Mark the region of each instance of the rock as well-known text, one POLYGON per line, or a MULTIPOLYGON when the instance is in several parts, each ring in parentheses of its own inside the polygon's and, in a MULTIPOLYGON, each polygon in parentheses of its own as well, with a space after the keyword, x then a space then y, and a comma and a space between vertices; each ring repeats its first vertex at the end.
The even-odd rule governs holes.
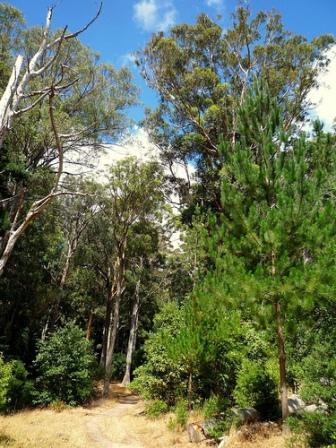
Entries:
POLYGON ((315 412, 319 410, 319 407, 315 404, 310 404, 312 405, 308 405, 303 408, 304 411, 307 412, 315 412))
POLYGON ((326 413, 328 411, 328 407, 326 403, 325 403, 321 400, 320 399, 318 404, 312 404, 308 405, 303 408, 303 411, 311 413, 314 412, 326 413))
POLYGON ((229 437, 227 436, 223 436, 221 439, 220 444, 219 442, 218 448, 224 448, 228 445, 229 441, 229 437))
POLYGON ((305 408, 306 405, 304 401, 297 395, 293 394, 292 396, 288 398, 288 407, 289 413, 290 415, 299 413, 301 411, 305 408))
POLYGON ((189 423, 187 427, 188 437, 189 435, 189 441, 192 443, 198 443, 202 442, 205 438, 203 433, 202 428, 199 424, 195 423, 189 423))
POLYGON ((325 412, 329 409, 328 408, 327 404, 320 399, 317 404, 311 404, 307 405, 299 396, 295 394, 288 398, 288 402, 289 414, 297 414, 301 412, 325 412))
POLYGON ((255 408, 249 407, 251 408, 233 408, 233 411, 234 415, 238 416, 242 423, 244 424, 251 423, 255 422, 259 420, 259 416, 258 412, 255 408))

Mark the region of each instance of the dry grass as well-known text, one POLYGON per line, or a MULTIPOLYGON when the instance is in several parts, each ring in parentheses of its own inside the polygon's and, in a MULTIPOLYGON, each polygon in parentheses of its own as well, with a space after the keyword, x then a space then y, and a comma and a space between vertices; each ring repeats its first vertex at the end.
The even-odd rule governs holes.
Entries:
POLYGON ((3 434, 3 441, 0 440, 0 447, 27 448, 81 448, 88 448, 91 446, 87 438, 83 421, 85 418, 84 409, 81 408, 73 410, 65 410, 61 412, 57 412, 52 410, 32 410, 18 413, 14 415, 0 417, 0 434, 3 434), (6 442, 4 435, 8 437, 10 441, 6 442))
MULTIPOLYGON (((74 409, 60 408, 58 413, 55 409, 29 410, 9 416, 0 416, 0 447, 23 448, 91 448, 102 446, 107 446, 112 448, 122 446, 126 447, 165 448, 190 448, 194 446, 198 448, 204 448, 207 444, 190 445, 186 432, 171 431, 167 428, 170 415, 154 420, 147 419, 143 412, 143 402, 134 402, 130 392, 119 385, 113 385, 110 399, 97 401, 87 408, 79 407, 74 409)), ((231 441, 227 448, 286 448, 285 439, 277 426, 266 426, 261 424, 244 427, 236 434, 232 434, 231 441)), ((192 417, 197 420, 196 415, 192 417)))
POLYGON ((257 424, 247 425, 242 427, 236 434, 232 434, 232 438, 229 444, 228 443, 228 448, 284 448, 287 446, 286 441, 286 437, 282 433, 280 428, 276 424, 268 423, 255 423, 257 424))

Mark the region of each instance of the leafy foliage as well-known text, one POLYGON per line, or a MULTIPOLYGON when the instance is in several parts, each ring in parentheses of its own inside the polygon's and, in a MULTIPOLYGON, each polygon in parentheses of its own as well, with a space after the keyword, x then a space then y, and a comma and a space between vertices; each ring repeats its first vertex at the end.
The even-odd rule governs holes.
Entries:
POLYGON ((153 419, 157 418, 168 411, 169 408, 165 402, 161 400, 155 400, 147 403, 146 404, 145 408, 145 412, 147 416, 153 419))
POLYGON ((302 121, 306 115, 309 91, 316 83, 318 74, 328 62, 324 51, 334 41, 332 36, 320 36, 309 42, 305 37, 286 31, 278 13, 261 11, 253 16, 249 8, 240 5, 233 14, 232 22, 225 30, 205 14, 200 14, 194 24, 179 24, 173 27, 167 35, 155 33, 139 56, 138 61, 145 79, 160 94, 160 103, 156 109, 148 112, 145 124, 167 160, 187 163, 191 159, 196 166, 197 172, 196 182, 191 190, 184 182, 180 189, 181 196, 191 207, 183 214, 188 223, 197 203, 205 213, 209 206, 216 211, 221 211, 219 171, 226 161, 219 147, 220 136, 233 141, 240 135, 236 111, 244 100, 245 96, 255 77, 268 83, 271 94, 284 108, 286 126, 302 121))
POLYGON ((14 360, 7 362, 0 356, 0 411, 5 411, 16 410, 28 405, 31 403, 34 390, 32 381, 28 379, 28 373, 22 362, 18 360, 14 360))
POLYGON ((186 369, 183 364, 182 360, 173 361, 169 355, 168 341, 178 333, 181 323, 181 313, 178 307, 175 303, 171 302, 166 304, 156 316, 154 322, 154 330, 149 336, 144 346, 145 358, 145 363, 134 371, 134 379, 130 387, 147 399, 159 399, 163 400, 169 404, 174 404, 177 397, 181 396, 185 392, 187 375, 186 369))
POLYGON ((74 405, 85 401, 91 396, 93 388, 92 380, 92 376, 94 364, 94 359, 90 343, 85 339, 83 331, 72 323, 68 323, 67 325, 57 331, 44 342, 40 344, 39 351, 36 360, 36 368, 38 372, 38 376, 36 380, 37 390, 35 401, 36 404, 49 404, 56 400, 61 400, 70 405, 74 405))
POLYGON ((246 360, 242 364, 237 376, 237 383, 234 392, 234 398, 239 407, 254 407, 262 418, 273 419, 279 415, 277 377, 276 380, 270 371, 262 363, 254 361, 254 362, 246 360))

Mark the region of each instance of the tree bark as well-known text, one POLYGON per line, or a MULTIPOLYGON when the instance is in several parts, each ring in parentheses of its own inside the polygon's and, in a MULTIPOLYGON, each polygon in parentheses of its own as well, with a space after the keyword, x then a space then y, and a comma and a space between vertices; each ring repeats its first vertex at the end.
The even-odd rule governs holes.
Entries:
MULTIPOLYGON (((59 296, 56 301, 54 305, 51 306, 48 313, 47 320, 43 328, 41 338, 42 342, 46 339, 48 332, 50 328, 54 328, 58 319, 59 310, 61 301, 61 297, 59 296)), ((59 283, 60 293, 61 294, 64 288, 65 284, 68 274, 70 266, 70 262, 75 252, 77 245, 76 240, 72 241, 68 240, 68 251, 67 251, 65 263, 63 267, 59 283)))
MULTIPOLYGON (((280 386, 281 406, 282 420, 283 422, 287 419, 288 415, 288 399, 286 371, 285 339, 283 326, 282 313, 281 303, 279 299, 277 299, 274 305, 275 309, 276 326, 278 347, 278 357, 280 380, 280 386)), ((272 271, 272 276, 274 279, 276 274, 275 261, 275 253, 273 250, 271 255, 272 271)))
POLYGON ((132 359, 136 344, 137 332, 139 312, 140 298, 140 278, 137 282, 135 290, 135 300, 133 305, 131 321, 131 325, 128 343, 125 373, 122 382, 123 385, 126 386, 130 383, 131 377, 131 373, 132 359))
MULTIPOLYGON (((41 102, 52 91, 54 86, 49 85, 39 91, 34 96, 38 98, 32 101, 30 105, 23 108, 19 109, 20 104, 25 97, 25 92, 32 79, 43 75, 46 70, 58 62, 57 59, 64 41, 74 39, 88 28, 97 18, 101 14, 102 4, 101 2, 97 14, 84 27, 74 33, 66 34, 67 27, 64 28, 60 37, 48 42, 49 38, 49 32, 51 24, 53 12, 53 7, 49 8, 47 13, 46 20, 41 41, 38 49, 29 60, 26 68, 24 68, 24 60, 22 55, 18 55, 14 64, 10 78, 0 100, 0 150, 6 135, 13 125, 13 121, 15 117, 32 109, 41 102), (41 59, 43 62, 42 66, 38 68, 41 59), (47 54, 53 49, 53 55, 47 54)), ((58 86, 58 92, 64 89, 68 86, 58 86)))
POLYGON ((120 308, 120 304, 121 294, 117 294, 115 298, 113 317, 109 331, 108 344, 106 353, 105 372, 103 394, 104 397, 108 397, 109 392, 109 388, 112 372, 113 357, 116 339, 118 331, 119 326, 120 308))
POLYGON ((281 304, 278 300, 275 305, 276 321, 277 332, 278 350, 279 369, 280 375, 280 386, 281 402, 282 420, 285 421, 288 416, 288 396, 286 378, 286 366, 285 343, 285 339, 282 320, 281 304))
POLYGON ((105 369, 106 367, 106 356, 108 343, 109 329, 111 326, 112 313, 113 297, 113 292, 111 287, 109 287, 108 292, 108 294, 106 304, 105 318, 103 334, 103 338, 101 355, 100 360, 100 367, 105 369))
POLYGON ((113 315, 110 320, 110 324, 108 328, 106 342, 105 372, 103 392, 103 397, 107 397, 109 392, 109 388, 111 377, 114 350, 119 327, 120 307, 121 296, 122 296, 124 289, 125 261, 125 249, 126 241, 123 241, 119 248, 119 252, 114 267, 114 279, 111 296, 114 301, 113 315))
POLYGON ((10 78, 0 100, 0 150, 6 137, 13 125, 13 121, 15 117, 27 112, 33 108, 48 96, 49 98, 49 113, 53 135, 54 135, 59 164, 53 188, 46 196, 32 204, 22 221, 19 225, 19 209, 0 257, 0 277, 2 276, 6 265, 16 243, 19 238, 29 225, 59 193, 57 193, 60 179, 63 173, 63 146, 58 132, 54 115, 54 109, 53 100, 56 94, 57 94, 70 86, 70 84, 64 86, 51 84, 47 86, 39 92, 37 100, 33 101, 29 106, 19 109, 19 105, 25 97, 25 91, 33 78, 40 76, 57 61, 57 57, 59 53, 64 41, 76 38, 80 34, 88 28, 97 18, 100 14, 102 7, 101 3, 97 13, 93 19, 81 29, 73 33, 66 34, 66 27, 61 36, 48 43, 49 37, 49 33, 53 12, 53 8, 49 8, 48 11, 40 45, 38 49, 29 61, 24 72, 23 69, 23 56, 18 55, 14 64, 10 78), (38 68, 39 63, 46 57, 43 67, 38 68), (55 53, 48 58, 48 52, 53 48, 55 53))

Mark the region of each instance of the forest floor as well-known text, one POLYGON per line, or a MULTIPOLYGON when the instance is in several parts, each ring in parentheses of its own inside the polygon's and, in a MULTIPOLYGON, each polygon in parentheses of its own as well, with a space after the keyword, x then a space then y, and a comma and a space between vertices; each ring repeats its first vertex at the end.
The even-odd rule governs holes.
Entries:
MULTIPOLYGON (((23 448, 146 448, 190 448, 194 446, 200 448, 209 446, 204 443, 193 445, 189 443, 186 432, 172 432, 167 427, 169 415, 156 420, 149 420, 144 414, 144 403, 129 391, 120 385, 114 383, 111 388, 111 393, 108 399, 95 401, 88 407, 28 410, 11 415, 0 417, 0 447, 23 448)), ((237 440, 233 439, 227 448, 285 448, 285 440, 279 432, 275 431, 267 434, 252 434, 250 440, 237 440)))

